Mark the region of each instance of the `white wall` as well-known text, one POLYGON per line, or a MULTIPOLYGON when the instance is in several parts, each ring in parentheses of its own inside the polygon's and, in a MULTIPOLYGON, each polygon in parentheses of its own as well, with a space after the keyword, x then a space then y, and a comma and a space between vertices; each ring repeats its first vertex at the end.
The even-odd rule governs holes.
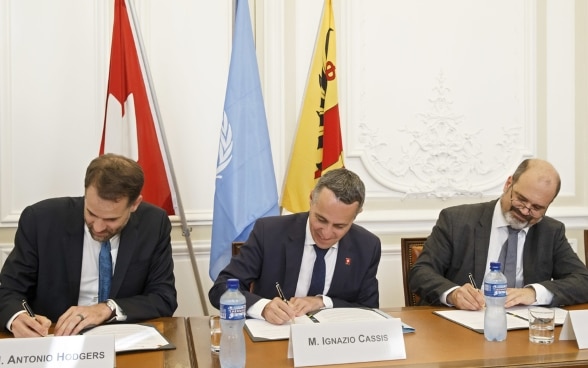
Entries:
MULTIPOLYGON (((583 228, 588 228, 588 210, 585 148, 587 83, 587 4, 570 0, 475 0, 333 0, 337 37, 339 101, 346 166, 360 174, 366 183, 369 198, 357 222, 378 234, 384 243, 379 275, 382 307, 403 305, 399 245, 401 236, 428 235, 440 209, 453 204, 493 199, 500 195, 503 183, 523 158, 535 156, 549 159, 559 170, 563 180, 561 193, 547 213, 563 221, 575 245, 583 228)), ((4 0, 0 2, 0 251, 1 262, 12 247, 13 235, 20 212, 27 205, 49 196, 82 195, 84 168, 97 153, 103 121, 114 1, 36 0, 4 0)), ((210 286, 208 268, 216 157, 231 46, 232 0, 136 1, 137 14, 175 170, 205 294, 210 286)), ((282 186, 324 2, 313 0, 250 0, 278 188, 282 186)), ((180 305, 177 315, 202 314, 189 257, 176 217, 174 221, 173 245, 180 305)))

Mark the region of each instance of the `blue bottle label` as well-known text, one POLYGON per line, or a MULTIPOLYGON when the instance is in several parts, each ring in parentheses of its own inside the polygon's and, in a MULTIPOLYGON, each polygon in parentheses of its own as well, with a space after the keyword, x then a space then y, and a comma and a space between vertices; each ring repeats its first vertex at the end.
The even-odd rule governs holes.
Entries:
POLYGON ((484 286, 484 294, 485 296, 494 297, 506 297, 506 294, 507 284, 493 284, 485 283, 484 286))
POLYGON ((220 309, 220 315, 221 319, 230 320, 240 320, 246 318, 246 308, 244 304, 240 305, 225 305, 221 304, 220 309))

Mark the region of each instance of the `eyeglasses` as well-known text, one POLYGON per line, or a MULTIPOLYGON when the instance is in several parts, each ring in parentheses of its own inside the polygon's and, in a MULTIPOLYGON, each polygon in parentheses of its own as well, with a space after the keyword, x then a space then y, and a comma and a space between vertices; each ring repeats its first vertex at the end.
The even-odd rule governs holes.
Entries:
POLYGON ((511 186, 511 194, 510 198, 512 206, 519 210, 525 209, 528 211, 528 215, 534 218, 537 218, 542 217, 546 209, 537 205, 534 205, 528 206, 522 201, 518 199, 513 199, 514 184, 512 185, 511 186))

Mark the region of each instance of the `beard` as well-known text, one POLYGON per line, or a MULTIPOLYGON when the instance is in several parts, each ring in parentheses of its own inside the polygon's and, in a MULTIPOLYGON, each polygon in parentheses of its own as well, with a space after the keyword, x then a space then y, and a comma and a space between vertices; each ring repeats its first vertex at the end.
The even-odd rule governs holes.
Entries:
MULTIPOLYGON (((526 216, 521 213, 515 208, 511 207, 509 211, 503 214, 506 220, 510 227, 514 229, 520 230, 530 225, 531 220, 534 218, 530 216, 526 216), (526 219, 524 220, 520 220, 519 217, 526 219), (514 213, 515 211, 518 215, 518 218, 514 213)), ((537 222, 541 221, 542 217, 536 221, 537 222)))

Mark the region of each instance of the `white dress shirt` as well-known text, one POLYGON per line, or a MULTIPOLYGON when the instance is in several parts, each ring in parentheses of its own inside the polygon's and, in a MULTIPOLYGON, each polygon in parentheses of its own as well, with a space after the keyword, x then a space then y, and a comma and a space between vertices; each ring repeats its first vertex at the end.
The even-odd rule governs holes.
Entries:
MULTIPOLYGON (((306 231, 302 261, 295 293, 295 297, 303 297, 307 295, 311 280, 316 256, 313 245, 315 244, 310 231, 308 219, 307 222, 306 231)), ((325 286, 322 294, 323 302, 326 308, 332 308, 333 304, 332 299, 324 294, 327 294, 331 284, 337 257, 338 249, 338 242, 328 250, 325 256, 326 275, 325 280, 325 286)), ((264 319, 261 314, 265 306, 272 300, 263 298, 247 309, 247 316, 258 319, 264 319)))

